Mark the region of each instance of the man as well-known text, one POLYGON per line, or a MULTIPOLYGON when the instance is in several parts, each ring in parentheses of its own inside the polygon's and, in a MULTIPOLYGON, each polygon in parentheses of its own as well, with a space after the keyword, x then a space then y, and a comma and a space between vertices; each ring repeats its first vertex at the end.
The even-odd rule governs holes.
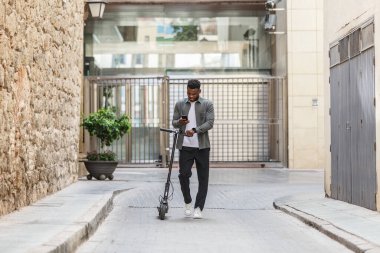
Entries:
POLYGON ((185 204, 185 216, 191 216, 192 212, 192 200, 190 192, 190 178, 192 174, 191 170, 195 160, 198 178, 198 191, 194 206, 193 218, 202 218, 202 211, 204 207, 208 188, 209 170, 209 165, 210 143, 208 134, 208 130, 212 129, 214 121, 214 110, 212 102, 199 96, 201 92, 200 88, 201 84, 198 80, 188 80, 187 91, 187 97, 177 102, 174 109, 172 124, 175 128, 180 128, 184 134, 178 137, 177 147, 180 153, 179 158, 179 179, 185 204))

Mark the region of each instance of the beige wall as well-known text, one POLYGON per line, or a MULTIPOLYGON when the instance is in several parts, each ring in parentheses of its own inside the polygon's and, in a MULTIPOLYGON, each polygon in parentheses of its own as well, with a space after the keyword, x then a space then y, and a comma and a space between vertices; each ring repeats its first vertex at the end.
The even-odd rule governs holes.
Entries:
POLYGON ((0 5, 0 185, 0 215, 7 213, 33 202, 72 183, 77 177, 77 163, 79 123, 80 85, 82 78, 83 10, 83 1, 69 1, 61 0, 49 1, 43 0, 29 1, 1 0, 0 5))
POLYGON ((287 45, 288 56, 287 60, 288 66, 288 136, 289 169, 311 169, 324 167, 324 152, 325 148, 324 139, 324 115, 323 72, 323 54, 322 49, 323 27, 323 1, 319 0, 287 0, 287 45), (316 100, 317 105, 313 107, 313 100, 316 100))
MULTIPOLYGON (((360 1, 354 0, 334 0, 336 1, 325 0, 324 3, 325 22, 324 29, 324 41, 323 45, 324 55, 324 70, 326 74, 324 78, 324 86, 326 97, 325 113, 326 115, 325 127, 326 135, 326 147, 330 146, 331 140, 330 118, 328 116, 328 111, 330 107, 329 67, 329 60, 328 56, 329 44, 344 36, 356 27, 362 24, 369 19, 375 17, 375 49, 376 59, 375 76, 375 91, 376 101, 380 101, 380 90, 378 86, 380 83, 380 69, 379 65, 380 59, 380 3, 378 0, 364 0, 360 1), (335 14, 339 11, 339 15, 335 14)), ((325 191, 330 197, 331 193, 330 187, 331 183, 331 154, 327 148, 325 149, 325 166, 326 170, 325 177, 325 191)), ((378 105, 376 108, 376 142, 380 144, 380 126, 379 122, 380 116, 380 109, 378 105)), ((380 153, 379 147, 376 152, 376 165, 380 164, 380 153)), ((380 173, 379 166, 377 166, 377 173, 378 191, 379 191, 380 173)), ((379 192, 377 193, 377 209, 380 210, 380 205, 379 192)))
POLYGON ((264 4, 266 0, 190 0, 192 1, 186 0, 110 0, 107 2, 112 3, 133 3, 142 4, 161 3, 177 3, 175 4, 182 3, 190 3, 188 2, 195 3, 229 3, 233 2, 244 3, 244 2, 249 3, 256 3, 259 5, 263 5, 263 2, 264 4))

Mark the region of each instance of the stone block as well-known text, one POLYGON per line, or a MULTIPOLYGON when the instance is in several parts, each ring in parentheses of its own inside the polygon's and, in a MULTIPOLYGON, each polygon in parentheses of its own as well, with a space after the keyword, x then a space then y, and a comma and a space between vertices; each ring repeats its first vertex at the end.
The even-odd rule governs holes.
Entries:
POLYGON ((2 65, 0 63, 0 88, 5 86, 5 71, 2 65))

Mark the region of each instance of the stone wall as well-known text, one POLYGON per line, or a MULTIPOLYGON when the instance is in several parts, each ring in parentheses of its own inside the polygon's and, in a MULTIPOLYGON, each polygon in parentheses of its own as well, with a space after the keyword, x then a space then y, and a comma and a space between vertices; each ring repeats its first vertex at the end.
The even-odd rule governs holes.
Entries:
POLYGON ((80 114, 80 87, 82 80, 83 15, 84 1, 54 0, 24 0, 0 0, 0 215, 5 214, 31 203, 51 193, 58 191, 76 180, 78 167, 77 161, 80 114))

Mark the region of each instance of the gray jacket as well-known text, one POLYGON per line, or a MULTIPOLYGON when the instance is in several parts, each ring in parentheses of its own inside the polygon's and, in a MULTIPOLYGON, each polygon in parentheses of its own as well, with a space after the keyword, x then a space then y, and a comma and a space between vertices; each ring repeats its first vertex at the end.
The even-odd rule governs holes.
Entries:
MULTIPOLYGON (((199 149, 210 148, 210 143, 208 134, 208 130, 212 129, 214 122, 214 110, 213 103, 209 100, 199 97, 195 104, 195 108, 196 120, 197 125, 196 129, 198 136, 199 145, 199 149)), ((172 122, 173 128, 180 128, 184 133, 187 126, 180 126, 179 121, 181 115, 188 115, 191 106, 190 102, 187 97, 175 103, 174 112, 172 122)), ((182 148, 184 137, 183 135, 179 135, 177 143, 177 148, 181 150, 182 148)))

